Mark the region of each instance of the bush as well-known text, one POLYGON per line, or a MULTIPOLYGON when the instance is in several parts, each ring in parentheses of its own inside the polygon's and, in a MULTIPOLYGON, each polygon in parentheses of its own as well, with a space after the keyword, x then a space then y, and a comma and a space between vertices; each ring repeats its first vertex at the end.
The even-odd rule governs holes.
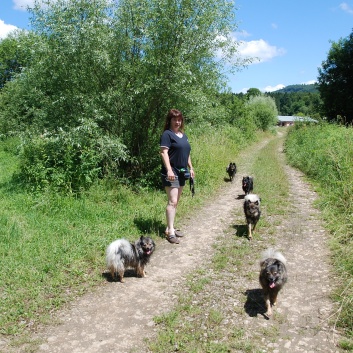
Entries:
POLYGON ((20 171, 15 177, 16 180, 26 184, 33 190, 39 190, 49 186, 55 189, 59 189, 66 192, 78 192, 87 188, 99 177, 117 169, 120 161, 126 161, 128 157, 125 146, 118 141, 100 134, 100 130, 96 124, 90 121, 82 121, 81 125, 68 131, 60 130, 56 133, 45 133, 39 136, 28 136, 24 138, 21 146, 20 159, 20 171))
POLYGON ((278 111, 274 99, 270 97, 262 96, 254 96, 250 98, 247 104, 248 109, 249 107, 250 115, 252 116, 255 123, 258 129, 265 131, 269 130, 270 127, 276 125, 278 118, 278 111))

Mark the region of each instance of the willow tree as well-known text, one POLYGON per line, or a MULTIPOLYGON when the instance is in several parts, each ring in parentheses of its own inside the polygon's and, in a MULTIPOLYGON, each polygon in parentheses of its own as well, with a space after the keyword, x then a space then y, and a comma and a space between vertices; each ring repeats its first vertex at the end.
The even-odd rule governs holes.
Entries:
MULTIPOLYGON (((236 27, 232 2, 228 0, 70 0, 47 0, 38 2, 30 9, 32 29, 39 39, 32 49, 33 59, 14 86, 8 88, 8 97, 5 89, 2 101, 17 94, 23 108, 16 118, 28 128, 33 127, 39 131, 54 131, 76 128, 88 120, 96 123, 102 134, 117 138, 126 145, 131 157, 144 169, 149 169, 156 159, 156 147, 166 112, 172 107, 179 108, 195 122, 217 116, 214 108, 215 92, 221 90, 225 83, 224 70, 227 64, 227 70, 236 69, 238 62, 231 64, 238 44, 232 40, 231 34, 236 27)), ((11 98, 11 104, 16 104, 16 99, 11 98)), ((16 110, 11 109, 12 119, 16 110)), ((3 116, 6 120, 6 111, 3 116)))

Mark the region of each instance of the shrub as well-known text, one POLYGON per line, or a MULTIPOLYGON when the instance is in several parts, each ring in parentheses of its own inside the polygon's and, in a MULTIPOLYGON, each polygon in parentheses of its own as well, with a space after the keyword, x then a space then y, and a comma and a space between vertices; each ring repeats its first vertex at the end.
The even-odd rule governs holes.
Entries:
POLYGON ((37 190, 42 189, 49 186, 55 189, 59 189, 68 192, 77 192, 88 188, 99 177, 117 169, 120 161, 124 161, 128 159, 128 155, 125 147, 120 141, 101 134, 99 128, 94 122, 88 121, 82 121, 81 125, 68 131, 60 130, 55 133, 45 133, 39 136, 27 136, 23 140, 21 147, 20 158, 20 171, 15 177, 17 181, 24 183, 32 189, 37 190))
POLYGON ((253 96, 248 100, 247 106, 249 109, 251 117, 252 116, 257 128, 266 131, 272 126, 276 125, 277 121, 278 111, 274 99, 270 97, 262 96, 253 96))

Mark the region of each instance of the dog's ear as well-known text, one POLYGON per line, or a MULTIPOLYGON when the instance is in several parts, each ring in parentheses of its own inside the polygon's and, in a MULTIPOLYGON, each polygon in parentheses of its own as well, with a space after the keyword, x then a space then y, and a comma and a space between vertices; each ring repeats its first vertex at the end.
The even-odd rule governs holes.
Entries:
POLYGON ((277 266, 278 270, 278 272, 283 272, 285 268, 285 266, 280 260, 276 260, 274 264, 277 266))
POLYGON ((260 263, 260 267, 262 270, 266 269, 266 268, 268 265, 268 259, 264 260, 263 259, 260 263))

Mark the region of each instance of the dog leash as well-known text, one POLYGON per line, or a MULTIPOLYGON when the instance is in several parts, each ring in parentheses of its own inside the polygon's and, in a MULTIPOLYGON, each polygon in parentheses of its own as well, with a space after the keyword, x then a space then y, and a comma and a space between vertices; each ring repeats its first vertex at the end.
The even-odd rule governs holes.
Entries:
POLYGON ((190 178, 189 181, 190 186, 190 190, 192 194, 192 197, 194 197, 195 193, 195 187, 194 178, 190 178))

